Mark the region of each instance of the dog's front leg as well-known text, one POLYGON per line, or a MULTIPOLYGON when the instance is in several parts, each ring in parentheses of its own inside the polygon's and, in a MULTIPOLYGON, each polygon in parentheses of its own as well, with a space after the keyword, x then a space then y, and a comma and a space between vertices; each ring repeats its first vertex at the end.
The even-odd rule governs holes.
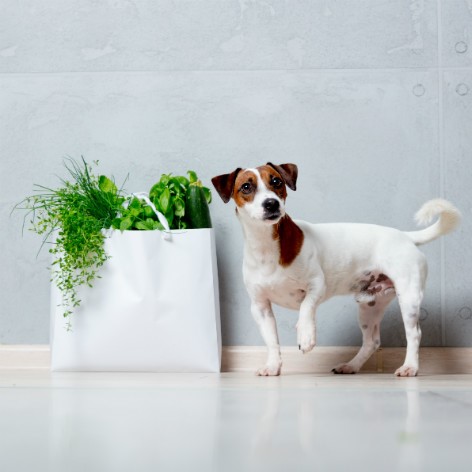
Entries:
POLYGON ((297 327, 297 340, 299 349, 304 353, 311 351, 315 345, 316 341, 316 337, 315 316, 318 303, 314 300, 307 296, 304 300, 301 305, 299 317, 296 327, 297 327))
POLYGON ((297 324, 297 339, 299 348, 304 354, 312 350, 316 343, 316 331, 315 320, 316 310, 321 301, 325 291, 324 280, 320 278, 313 283, 312 288, 308 290, 306 295, 300 306, 299 318, 297 324))
POLYGON ((279 343, 276 322, 271 305, 269 301, 252 301, 251 307, 251 311, 254 318, 259 327, 262 336, 267 346, 268 352, 268 357, 266 365, 260 368, 255 373, 260 376, 275 376, 280 375, 282 363, 279 343))

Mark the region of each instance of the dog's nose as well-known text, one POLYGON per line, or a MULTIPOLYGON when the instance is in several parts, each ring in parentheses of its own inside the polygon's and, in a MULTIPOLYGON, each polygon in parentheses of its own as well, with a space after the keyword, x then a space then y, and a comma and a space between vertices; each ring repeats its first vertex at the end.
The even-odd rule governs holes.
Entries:
POLYGON ((279 211, 280 204, 278 200, 271 198, 264 200, 263 205, 264 209, 270 212, 276 212, 278 209, 279 211))

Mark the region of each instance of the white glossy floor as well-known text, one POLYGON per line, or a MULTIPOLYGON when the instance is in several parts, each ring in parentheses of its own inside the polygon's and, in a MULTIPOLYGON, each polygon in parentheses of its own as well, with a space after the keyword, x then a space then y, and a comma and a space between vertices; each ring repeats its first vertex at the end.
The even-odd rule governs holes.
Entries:
POLYGON ((6 472, 58 471, 62 472, 127 471, 229 471, 409 471, 472 471, 472 376, 421 376, 417 378, 401 379, 386 374, 330 375, 284 375, 278 378, 260 378, 247 374, 131 374, 51 373, 44 371, 0 371, 0 470, 6 472))

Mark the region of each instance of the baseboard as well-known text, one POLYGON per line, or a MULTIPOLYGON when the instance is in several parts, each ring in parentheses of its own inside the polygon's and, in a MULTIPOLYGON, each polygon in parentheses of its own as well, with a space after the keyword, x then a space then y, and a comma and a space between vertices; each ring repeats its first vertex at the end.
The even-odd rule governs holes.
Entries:
POLYGON ((34 370, 39 369, 50 369, 50 349, 49 345, 0 345, 0 370, 17 370, 30 369, 34 370))
MULTIPOLYGON (((296 347, 282 347, 283 373, 329 373, 334 366, 352 358, 359 349, 355 347, 317 347, 309 353, 303 355, 296 347)), ((445 347, 425 347, 420 349, 420 373, 428 375, 455 374, 472 374, 472 347, 461 348, 445 347)), ((48 345, 0 345, 0 370, 32 370, 41 369, 50 370, 50 349, 48 345)), ((222 372, 252 372, 265 363, 266 357, 266 349, 261 346, 225 346, 222 352, 222 372)), ((364 366, 362 372, 374 372, 393 373, 403 362, 405 354, 405 348, 381 348, 374 354, 364 366)))
MULTIPOLYGON (((356 354, 359 348, 355 347, 316 347, 309 353, 303 354, 295 347, 282 347, 283 370, 286 373, 329 373, 334 366, 349 360, 356 354)), ((472 348, 434 347, 425 347, 420 349, 420 373, 430 375, 453 374, 472 374, 472 348)), ((239 372, 254 371, 265 363, 266 357, 266 350, 262 347, 233 346, 224 348, 222 362, 222 372, 239 372)), ((362 369, 363 372, 393 373, 397 368, 403 364, 405 355, 405 348, 398 348, 381 348, 368 360, 362 369)))

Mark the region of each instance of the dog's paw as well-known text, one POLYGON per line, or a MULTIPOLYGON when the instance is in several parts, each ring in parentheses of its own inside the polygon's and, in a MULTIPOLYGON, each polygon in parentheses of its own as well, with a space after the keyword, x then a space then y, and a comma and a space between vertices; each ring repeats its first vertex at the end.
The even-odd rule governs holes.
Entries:
POLYGON ((416 376, 418 372, 418 368, 406 365, 403 365, 395 371, 395 375, 401 377, 412 377, 416 376))
POLYGON ((298 323, 297 328, 297 338, 299 350, 301 350, 304 354, 310 351, 314 348, 316 342, 316 338, 315 325, 312 323, 298 323))
POLYGON ((336 374, 353 374, 357 373, 359 369, 357 369, 350 364, 346 363, 344 363, 339 365, 332 369, 332 372, 336 374))
POLYGON ((281 371, 281 364, 277 364, 271 365, 267 364, 256 371, 256 375, 259 376, 276 376, 280 375, 281 371))

